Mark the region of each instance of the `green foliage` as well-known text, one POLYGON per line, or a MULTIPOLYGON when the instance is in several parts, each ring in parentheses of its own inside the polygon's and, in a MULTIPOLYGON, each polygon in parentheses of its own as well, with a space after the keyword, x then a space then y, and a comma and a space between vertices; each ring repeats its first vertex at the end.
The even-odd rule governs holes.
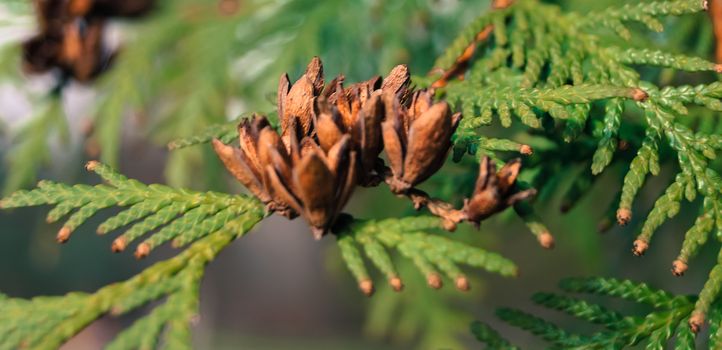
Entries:
POLYGON ((9 149, 5 159, 7 169, 12 169, 4 180, 2 188, 5 195, 30 184, 32 179, 36 178, 39 167, 51 159, 51 145, 52 141, 59 142, 67 148, 68 140, 68 128, 58 99, 54 97, 49 97, 38 110, 39 114, 35 116, 24 125, 13 138, 12 145, 9 149))
POLYGON ((408 217, 403 219, 367 220, 356 220, 343 226, 337 233, 339 245, 344 260, 359 283, 371 279, 365 267, 358 246, 362 247, 368 259, 390 280, 400 277, 386 249, 397 249, 402 256, 412 261, 423 276, 440 276, 439 270, 451 280, 457 282, 466 278, 459 268, 459 264, 482 269, 505 276, 514 276, 518 272, 514 263, 496 254, 455 241, 440 235, 431 234, 425 231, 441 229, 438 217, 408 217))
POLYGON ((176 246, 191 245, 175 257, 155 264, 127 281, 109 285, 92 294, 82 293, 71 293, 64 296, 38 297, 28 300, 0 296, 0 348, 13 348, 54 349, 97 319, 107 314, 117 316, 142 307, 149 302, 165 298, 165 302, 155 308, 117 336, 109 345, 109 349, 149 349, 161 345, 172 349, 190 348, 190 326, 197 313, 199 287, 205 266, 228 244, 248 231, 264 217, 262 206, 253 199, 210 192, 202 193, 175 189, 160 185, 145 185, 116 173, 106 166, 92 161, 87 168, 98 174, 106 183, 93 186, 81 185, 72 186, 44 181, 34 190, 16 192, 0 202, 2 208, 11 208, 44 205, 54 205, 47 217, 50 222, 69 216, 59 234, 59 240, 65 241, 72 231, 101 210, 112 207, 126 208, 105 220, 97 230, 102 234, 129 226, 114 244, 114 250, 122 250, 118 242, 123 241, 123 247, 146 234, 150 234, 141 245, 148 248, 138 256, 143 256, 155 247, 172 239, 176 246))
POLYGON ((136 255, 145 256, 153 249, 172 240, 175 247, 181 247, 221 229, 230 223, 249 229, 264 217, 262 205, 255 200, 244 196, 232 195, 210 192, 205 193, 174 189, 163 185, 146 185, 118 174, 105 165, 95 162, 89 162, 87 168, 101 176, 106 183, 93 186, 83 185, 70 186, 48 181, 41 181, 36 189, 29 191, 18 191, 0 202, 1 208, 10 208, 43 205, 52 205, 56 206, 48 213, 47 222, 53 222, 68 217, 58 235, 58 241, 63 242, 70 238, 72 232, 91 217, 100 211, 112 207, 122 207, 126 209, 107 219, 98 226, 97 233, 102 234, 125 228, 123 232, 114 242, 113 249, 117 251, 124 250, 127 245, 150 233, 139 246, 136 255))
POLYGON ((95 320, 105 315, 118 316, 143 307, 147 303, 162 299, 166 300, 121 333, 108 345, 108 349, 152 349, 160 345, 174 349, 190 349, 190 328, 197 317, 199 286, 206 265, 228 244, 248 231, 248 227, 242 219, 237 219, 196 242, 175 257, 155 264, 128 280, 109 285, 92 294, 75 292, 63 296, 37 297, 29 300, 0 296, 0 348, 7 349, 23 348, 42 349, 55 349, 95 320))
POLYGON ((498 332, 487 325, 478 321, 476 321, 471 324, 470 329, 472 333, 476 338, 480 342, 481 342, 491 349, 510 350, 514 350, 519 349, 511 344, 506 339, 502 338, 498 332))
MULTIPOLYGON (((577 320, 574 326, 565 328, 547 320, 516 309, 508 308, 498 310, 497 315, 505 322, 532 333, 548 342, 552 348, 577 349, 622 349, 643 346, 648 349, 664 349, 671 341, 676 349, 696 349, 695 336, 688 326, 688 322, 695 308, 696 297, 676 295, 638 283, 627 280, 593 277, 595 278, 576 278, 564 280, 560 283, 561 289, 568 293, 592 295, 622 299, 641 305, 625 309, 631 312, 621 313, 607 308, 601 305, 570 296, 550 293, 537 293, 531 298, 535 303, 543 307, 570 315, 577 320), (579 333, 579 320, 594 326, 596 330, 591 333, 579 333), (653 311, 644 311, 651 307, 653 311)), ((485 343, 491 348, 510 348, 509 343, 494 330, 483 324, 476 322, 472 326, 472 330, 479 340, 485 343)), ((716 303, 712 308, 711 317, 714 330, 709 337, 709 348, 713 348, 722 341, 718 331, 722 307, 716 303)))
MULTIPOLYGON (((487 42, 482 43, 463 81, 451 81, 441 92, 464 111, 464 118, 457 132, 455 157, 459 160, 464 151, 475 151, 470 140, 486 137, 479 135, 479 128, 493 123, 495 114, 503 127, 511 127, 515 116, 527 127, 551 139, 571 143, 577 150, 577 159, 588 164, 593 175, 598 175, 616 161, 625 161, 615 158, 623 128, 631 129, 633 139, 643 139, 623 181, 618 208, 618 221, 626 225, 631 219, 634 202, 648 175, 660 175, 661 163, 668 160, 660 149, 669 150, 675 155, 677 173, 674 181, 659 198, 643 223, 635 248, 637 254, 643 254, 655 231, 678 213, 683 199, 692 202, 699 196, 704 197, 700 217, 688 232, 678 260, 684 267, 706 241, 710 231, 722 232, 722 181, 711 163, 720 151, 715 123, 711 121, 695 124, 688 122, 689 114, 722 111, 720 82, 660 87, 655 82, 657 74, 641 74, 642 69, 650 66, 689 72, 719 72, 720 66, 700 58, 682 55, 652 48, 625 47, 604 33, 610 30, 625 40, 630 40, 633 32, 628 22, 637 22, 656 32, 663 31, 662 17, 684 15, 703 11, 703 1, 692 0, 657 1, 615 6, 588 14, 562 12, 559 7, 532 0, 518 0, 506 9, 488 12, 472 23, 436 63, 439 68, 449 67, 463 50, 476 39, 474 34, 493 24, 493 31, 487 42), (586 156, 589 143, 597 144, 592 154, 586 156)), ((585 176, 568 191, 569 206, 591 187, 593 181, 585 176)), ((542 154, 544 161, 530 165, 537 174, 553 173, 550 155, 542 154)), ((713 299, 718 292, 711 281, 701 293, 713 299)), ((543 188, 551 183, 539 183, 537 179, 546 179, 540 175, 529 184, 543 188)), ((705 114, 707 121, 715 117, 705 114)))

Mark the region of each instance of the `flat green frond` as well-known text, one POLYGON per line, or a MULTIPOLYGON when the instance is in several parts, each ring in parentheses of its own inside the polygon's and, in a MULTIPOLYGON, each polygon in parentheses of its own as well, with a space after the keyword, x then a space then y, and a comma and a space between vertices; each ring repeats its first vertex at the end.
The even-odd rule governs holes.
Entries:
POLYGON ((75 293, 54 297, 36 297, 30 300, 15 298, 0 298, 0 348, 55 349, 97 319, 106 315, 115 316, 137 309, 150 302, 166 298, 163 302, 122 332, 107 346, 111 349, 154 349, 160 344, 173 349, 190 348, 189 332, 198 311, 198 288, 206 264, 214 259, 217 254, 236 238, 246 233, 249 229, 240 219, 228 221, 225 227, 197 241, 174 257, 155 264, 128 280, 109 285, 91 294, 75 293))
POLYGON ((383 273, 395 289, 399 290, 400 277, 388 250, 397 250, 403 257, 412 261, 433 287, 440 287, 439 271, 455 283, 458 288, 464 290, 468 288, 468 282, 460 267, 464 265, 485 270, 505 276, 516 276, 517 269, 514 263, 499 255, 462 243, 432 232, 441 229, 439 220, 432 217, 411 217, 402 219, 370 220, 355 220, 340 225, 334 231, 337 236, 342 255, 348 267, 361 287, 371 281, 362 256, 362 251, 375 268, 383 273))
POLYGON ((474 321, 470 326, 471 331, 478 341, 486 345, 488 349, 511 350, 517 350, 518 348, 510 344, 510 342, 503 338, 501 336, 498 332, 486 324, 478 321, 474 321))
MULTIPOLYGON (((553 348, 572 349, 621 349, 642 347, 648 349, 663 349, 674 336, 675 349, 695 349, 695 336, 688 323, 693 318, 695 297, 675 296, 669 293, 651 288, 646 285, 629 281, 603 278, 586 278, 584 279, 568 279, 561 282, 562 288, 568 292, 581 293, 590 293, 615 297, 621 297, 636 303, 649 304, 654 309, 641 315, 611 310, 601 304, 550 293, 537 293, 532 298, 534 302, 544 307, 565 312, 575 318, 575 322, 582 321, 595 325, 596 330, 588 334, 582 334, 558 325, 548 320, 519 310, 506 308, 499 310, 496 314, 506 323, 525 330, 549 342, 553 348)), ((711 314, 718 319, 719 306, 714 305, 711 314)), ((495 337, 501 337, 494 332, 490 334, 495 337)), ((571 329, 579 329, 576 325, 571 329)))
POLYGON ((43 205, 54 205, 47 219, 52 222, 68 217, 58 234, 58 241, 63 242, 67 241, 74 230, 103 209, 114 207, 120 207, 125 209, 102 222, 98 228, 98 233, 103 234, 116 230, 125 230, 114 242, 112 247, 114 251, 122 251, 130 244, 148 234, 136 251, 136 256, 142 257, 161 244, 173 240, 174 246, 183 246, 226 227, 230 223, 241 224, 243 228, 250 228, 264 216, 262 204, 249 197, 211 192, 195 192, 158 185, 145 185, 135 180, 129 179, 115 172, 107 166, 96 162, 90 162, 87 168, 101 176, 105 183, 93 186, 83 185, 70 186, 46 181, 40 182, 35 190, 17 192, 2 200, 0 204, 3 208, 12 208, 43 205))
POLYGON ((643 283, 638 283, 628 280, 621 280, 609 278, 594 277, 596 278, 571 278, 560 281, 560 287, 567 292, 576 293, 596 294, 620 298, 639 303, 648 304, 656 308, 671 307, 681 302, 685 302, 685 299, 680 299, 665 291, 654 289, 643 283))

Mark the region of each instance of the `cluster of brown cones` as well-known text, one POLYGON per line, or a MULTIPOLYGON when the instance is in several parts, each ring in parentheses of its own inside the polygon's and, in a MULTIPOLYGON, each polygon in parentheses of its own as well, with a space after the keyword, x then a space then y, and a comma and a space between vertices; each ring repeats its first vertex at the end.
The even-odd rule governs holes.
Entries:
POLYGON ((434 102, 434 91, 425 89, 415 91, 409 87, 410 77, 406 66, 398 65, 384 78, 379 77, 344 87, 344 77, 340 76, 325 84, 321 60, 314 57, 303 74, 293 85, 285 74, 281 77, 277 97, 280 135, 270 124, 266 117, 255 115, 239 124, 240 148, 231 147, 215 139, 212 146, 231 174, 271 210, 292 219, 300 215, 307 219, 316 240, 328 233, 356 186, 375 186, 384 181, 395 194, 409 197, 417 207, 427 206, 432 213, 441 217, 450 231, 460 221, 478 222, 518 201, 534 195, 533 190, 514 193, 513 189, 520 167, 520 161, 509 162, 497 175, 495 164, 486 158, 482 163, 479 180, 472 196, 461 211, 454 209, 450 204, 431 198, 415 187, 441 168, 451 147, 451 138, 461 118, 460 113, 453 113, 447 102, 434 102), (390 168, 379 156, 384 149, 390 168))
POLYGON ((34 4, 38 20, 39 33, 23 43, 23 68, 30 73, 42 73, 57 69, 66 77, 72 77, 79 81, 89 81, 108 67, 113 55, 103 44, 103 33, 106 20, 115 17, 136 17, 146 14, 154 5, 155 0, 35 0, 34 4))

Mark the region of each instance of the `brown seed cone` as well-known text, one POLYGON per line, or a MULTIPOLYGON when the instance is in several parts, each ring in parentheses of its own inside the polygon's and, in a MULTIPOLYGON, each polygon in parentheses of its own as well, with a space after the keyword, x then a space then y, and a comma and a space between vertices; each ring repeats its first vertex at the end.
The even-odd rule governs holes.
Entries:
POLYGON ((494 214, 499 212, 509 207, 522 200, 528 199, 536 194, 536 190, 532 189, 519 192, 512 191, 515 186, 518 175, 521 169, 521 162, 518 158, 509 162, 497 172, 497 168, 495 162, 488 157, 484 157, 480 163, 479 174, 471 198, 467 199, 464 206, 464 211, 469 221, 477 224, 494 214))
POLYGON ((451 136, 457 128, 461 115, 457 113, 452 115, 449 105, 445 102, 433 103, 433 91, 427 90, 420 90, 413 95, 411 103, 407 109, 398 101, 398 97, 387 94, 383 95, 386 112, 386 119, 382 124, 382 133, 384 144, 391 168, 393 179, 389 184, 393 192, 402 193, 427 179, 437 171, 443 165, 451 145, 451 136))
MULTIPOLYGON (((296 212, 302 215, 309 222, 314 238, 319 239, 327 233, 349 198, 356 184, 356 153, 352 149, 350 135, 344 135, 326 152, 310 138, 306 137, 299 143, 296 139, 295 132, 290 133, 288 151, 283 145, 278 135, 268 126, 261 133, 259 140, 259 160, 264 166, 264 181, 275 203, 285 203, 296 212)), ((289 130, 295 128, 291 123, 289 130)))

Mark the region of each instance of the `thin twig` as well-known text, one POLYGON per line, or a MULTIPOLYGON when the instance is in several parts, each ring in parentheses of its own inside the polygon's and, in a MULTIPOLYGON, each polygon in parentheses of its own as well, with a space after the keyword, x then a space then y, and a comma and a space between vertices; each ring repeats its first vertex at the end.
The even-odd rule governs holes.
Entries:
MULTIPOLYGON (((456 62, 450 67, 442 72, 441 77, 432 83, 431 87, 436 88, 440 88, 447 85, 448 81, 456 77, 459 79, 463 79, 464 74, 468 68, 472 57, 477 48, 478 44, 487 40, 493 31, 493 25, 488 25, 477 34, 473 41, 456 60, 456 62)), ((492 9, 494 10, 503 9, 511 6, 514 0, 494 0, 492 3, 492 9)), ((436 69, 442 69, 444 68, 438 67, 436 69)))

